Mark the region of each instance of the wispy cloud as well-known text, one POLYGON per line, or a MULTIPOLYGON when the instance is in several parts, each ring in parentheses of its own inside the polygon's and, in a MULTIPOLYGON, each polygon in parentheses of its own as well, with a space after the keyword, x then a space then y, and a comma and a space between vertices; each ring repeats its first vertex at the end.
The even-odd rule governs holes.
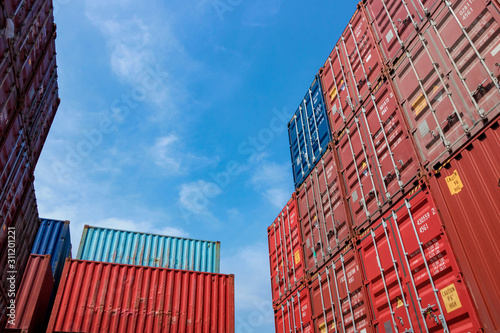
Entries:
POLYGON ((179 193, 179 203, 181 207, 192 214, 210 217, 213 217, 208 208, 210 200, 216 197, 222 193, 222 189, 214 183, 207 182, 203 180, 197 180, 199 181, 182 184, 179 193))
POLYGON ((290 186, 291 181, 290 180, 289 164, 280 164, 273 162, 269 162, 264 159, 259 161, 257 166, 254 170, 250 182, 270 203, 279 208, 283 207, 289 199, 291 191, 290 186))

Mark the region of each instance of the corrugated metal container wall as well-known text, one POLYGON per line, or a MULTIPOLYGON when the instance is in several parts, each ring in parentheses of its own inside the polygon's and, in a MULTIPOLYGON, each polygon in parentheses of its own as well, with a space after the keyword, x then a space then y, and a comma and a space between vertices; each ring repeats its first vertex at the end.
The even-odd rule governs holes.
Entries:
MULTIPOLYGON (((21 201, 22 203, 13 219, 13 222, 11 226, 15 232, 15 256, 16 288, 19 286, 25 268, 39 227, 39 219, 35 195, 33 183, 31 183, 26 189, 21 201)), ((9 255, 6 245, 0 254, 0 287, 7 291, 8 284, 7 277, 12 269, 8 268, 8 263, 9 255)))
POLYGON ((330 127, 328 122, 325 104, 319 75, 317 75, 288 125, 288 131, 290 147, 293 174, 295 187, 299 187, 320 158, 324 153, 331 139, 330 127))
POLYGON ((62 273, 66 258, 71 257, 71 243, 69 221, 62 221, 45 219, 41 219, 40 227, 37 234, 31 253, 34 254, 43 255, 47 254, 51 256, 51 264, 53 276, 57 287, 57 285, 62 273))
POLYGON ((54 283, 50 262, 51 260, 50 254, 41 256, 32 254, 29 259, 19 290, 16 296, 16 300, 15 325, 9 324, 6 327, 6 332, 16 332, 25 333, 44 332, 46 323, 45 320, 54 283))
POLYGON ((424 332, 480 332, 480 327, 476 312, 447 238, 436 207, 428 190, 417 190, 395 204, 393 208, 364 235, 360 237, 359 248, 364 276, 369 292, 373 315, 376 321, 377 331, 396 332, 410 331, 415 332, 419 329, 424 332))
POLYGON ((295 194, 292 197, 272 224, 268 229, 269 258, 270 262, 271 282, 273 303, 276 303, 295 289, 304 282, 305 268, 304 257, 302 247, 300 227, 298 218, 297 201, 295 194))
POLYGON ((209 273, 107 263, 67 259, 48 327, 47 332, 200 332, 234 332, 234 276, 209 273))
MULTIPOLYGON (((0 63, 0 132, 0 147, 2 146, 10 126, 14 118, 15 118, 17 98, 18 92, 15 85, 15 76, 13 71, 9 52, 5 49, 0 55, 1 58, 0 63)), ((0 38, 0 44, 2 44, 5 38, 0 38)), ((6 25, 0 25, 3 27, 6 25)), ((1 17, 1 10, 0 15, 1 17)))
POLYGON ((394 67, 393 74, 394 85, 410 126, 410 131, 419 150, 422 162, 429 164, 429 168, 437 168, 486 124, 500 112, 500 86, 498 82, 498 67, 495 55, 500 49, 499 27, 500 17, 497 5, 490 1, 477 0, 473 1, 455 1, 452 8, 449 2, 443 2, 431 18, 432 22, 422 27, 421 38, 417 38, 407 46, 407 52, 394 67))
POLYGON ((313 333, 314 331, 312 324, 311 313, 311 298, 310 293, 307 287, 302 287, 295 291, 286 299, 275 307, 275 332, 278 333, 291 333, 290 332, 313 333))
POLYGON ((0 290, 0 332, 3 332, 4 328, 7 323, 8 318, 7 316, 10 311, 11 310, 7 308, 10 307, 15 307, 9 304, 7 298, 7 297, 4 293, 1 287, 0 290))
POLYGON ((311 277, 310 287, 312 302, 314 325, 317 333, 330 332, 341 332, 352 333, 357 332, 370 333, 374 332, 372 325, 372 318, 370 308, 370 304, 364 282, 359 258, 354 247, 350 243, 330 261, 318 271, 318 273, 311 277))
POLYGON ((219 273, 220 267, 220 242, 198 240, 119 230, 89 226, 85 225, 76 259, 88 260, 155 267, 200 271, 204 272, 219 273))
POLYGON ((431 191, 434 195, 445 226, 464 276, 465 281, 470 289, 486 332, 500 332, 500 280, 498 270, 500 266, 500 229, 499 225, 500 217, 500 126, 498 118, 492 125, 443 166, 434 177, 429 179, 431 191))
POLYGON ((345 245, 351 234, 351 222, 348 215, 345 198, 339 176, 332 144, 300 188, 297 195, 298 199, 300 225, 302 232, 306 271, 313 274, 345 245))

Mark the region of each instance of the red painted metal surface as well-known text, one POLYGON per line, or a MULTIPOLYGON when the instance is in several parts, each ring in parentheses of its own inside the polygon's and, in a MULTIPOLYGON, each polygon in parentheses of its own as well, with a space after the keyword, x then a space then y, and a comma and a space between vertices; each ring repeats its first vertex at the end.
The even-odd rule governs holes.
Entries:
POLYGON ((301 240, 300 227, 298 219, 297 202, 295 194, 292 197, 270 227, 268 227, 268 239, 270 258, 271 280, 272 293, 273 303, 276 303, 286 297, 298 287, 304 281, 305 271, 305 266, 301 240))
POLYGON ((382 62, 371 30, 362 10, 357 10, 350 21, 320 72, 331 128, 334 135, 343 129, 356 110, 356 106, 365 99, 371 86, 377 82, 382 70, 382 62))
POLYGON ((314 324, 315 332, 321 333, 336 332, 344 332, 348 333, 359 332, 369 333, 374 331, 371 323, 372 319, 367 293, 364 283, 357 251, 349 244, 328 263, 323 267, 319 271, 316 275, 311 278, 310 288, 311 292, 314 324))
POLYGON ((466 283, 470 290, 485 332, 500 332, 500 282, 498 271, 500 264, 500 230, 499 226, 500 216, 500 126, 498 118, 495 122, 442 167, 435 176, 429 179, 431 191, 436 199, 437 204, 453 248, 455 252, 466 283))
POLYGON ((234 332, 234 276, 199 272, 117 264, 67 259, 48 326, 47 332, 201 332, 234 332))
POLYGON ((430 168, 438 168, 441 163, 448 158, 486 124, 488 119, 492 119, 500 110, 499 86, 492 83, 500 73, 491 55, 498 42, 498 9, 492 4, 485 6, 483 0, 456 2, 453 6, 466 6, 466 2, 474 9, 472 16, 477 15, 475 20, 466 19, 461 23, 468 32, 461 33, 459 19, 455 19, 456 10, 448 8, 445 4, 435 14, 441 21, 426 25, 422 31, 422 38, 418 38, 408 45, 407 53, 394 68, 393 73, 394 86, 404 110, 415 142, 419 150, 421 159, 430 168), (486 59, 482 63, 475 53, 474 48, 486 59), (488 68, 492 74, 482 71, 488 68), (487 36, 491 36, 486 44, 487 36), (471 44, 467 37, 471 38, 471 44))
POLYGON ((374 319, 378 331, 397 331, 402 332, 406 330, 426 332, 478 332, 480 327, 473 304, 456 262, 455 256, 445 235, 436 205, 427 190, 417 189, 394 205, 391 211, 385 214, 382 219, 378 220, 366 234, 360 237, 359 246, 364 276, 367 282, 374 319))
POLYGON ((8 231, 15 231, 15 263, 16 279, 15 284, 17 289, 20 283, 40 224, 37 207, 33 183, 30 179, 30 183, 27 187, 21 199, 21 204, 13 218, 12 223, 8 226, 13 229, 2 229, 3 236, 5 241, 0 250, 0 286, 6 295, 7 293, 9 284, 7 278, 12 270, 9 266, 9 253, 7 246, 7 235, 12 236, 12 232, 8 234, 8 231))
POLYGON ((275 307, 275 333, 313 333, 314 331, 312 326, 311 309, 311 298, 310 293, 307 287, 301 287, 286 299, 275 307))
POLYGON ((0 215, 3 217, 0 225, 0 252, 3 247, 6 237, 6 230, 12 223, 14 216, 22 204, 22 197, 28 187, 32 173, 28 157, 27 142, 24 131, 21 126, 21 121, 19 115, 11 128, 11 129, 0 151, 0 215))
POLYGON ((9 130, 10 125, 15 117, 16 113, 17 91, 15 83, 15 77, 10 58, 9 52, 4 52, 1 56, 2 58, 0 62, 0 128, 0 146, 2 145, 9 130))
POLYGON ((26 269, 20 287, 16 296, 16 314, 14 324, 9 323, 6 327, 6 332, 20 332, 27 333, 44 331, 46 323, 45 318, 47 312, 54 283, 50 261, 50 255, 31 255, 27 264, 26 269))
POLYGON ((374 33, 384 60, 390 64, 404 53, 403 47, 409 44, 417 35, 416 27, 421 27, 428 22, 426 11, 433 12, 437 9, 440 1, 433 0, 420 2, 420 0, 413 1, 389 0, 367 0, 364 5, 365 13, 374 33))
POLYGON ((8 318, 8 314, 10 310, 10 309, 7 308, 10 307, 10 302, 8 302, 6 295, 5 296, 1 287, 0 290, 0 332, 4 332, 3 331, 7 323, 8 318))
POLYGON ((299 219, 302 232, 306 269, 309 274, 314 274, 318 268, 326 262, 344 246, 350 237, 351 231, 346 208, 345 198, 337 169, 337 164, 333 147, 332 145, 317 164, 298 191, 299 219))

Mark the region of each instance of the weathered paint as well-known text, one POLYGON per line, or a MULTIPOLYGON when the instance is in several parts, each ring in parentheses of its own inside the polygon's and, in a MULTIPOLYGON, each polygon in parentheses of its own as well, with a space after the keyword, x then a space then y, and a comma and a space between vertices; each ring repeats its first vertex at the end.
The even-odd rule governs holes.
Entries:
POLYGON ((228 275, 109 263, 75 260, 67 259, 48 327, 47 332, 191 332, 211 332, 230 333, 235 331, 234 316, 234 275, 228 275))
POLYGON ((83 232, 76 259, 108 262, 115 263, 188 270, 216 273, 220 272, 220 242, 198 240, 128 231, 97 227, 85 226, 83 232))
POLYGON ((50 255, 36 255, 32 254, 29 259, 19 290, 16 296, 15 318, 14 325, 10 324, 6 325, 6 332, 20 332, 25 333, 42 332, 46 324, 45 320, 48 309, 54 283, 51 266, 51 259, 50 255))
POLYGON ((31 253, 36 254, 43 255, 47 254, 51 256, 51 263, 52 271, 56 285, 59 280, 65 263, 66 258, 71 257, 71 242, 69 225, 69 221, 63 221, 47 219, 41 219, 40 227, 37 234, 31 253))

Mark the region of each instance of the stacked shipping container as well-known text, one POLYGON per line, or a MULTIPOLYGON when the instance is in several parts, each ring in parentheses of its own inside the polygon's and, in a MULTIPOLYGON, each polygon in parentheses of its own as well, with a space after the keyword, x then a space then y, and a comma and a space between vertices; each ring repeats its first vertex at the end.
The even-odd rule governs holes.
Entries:
MULTIPOLYGON (((18 291, 39 225, 38 213, 33 185, 33 172, 59 104, 57 80, 55 41, 55 29, 52 2, 43 0, 33 1, 5 0, 0 3, 0 28, 3 32, 0 37, 0 197, 0 268, 1 276, 0 291, 9 305, 14 299, 14 290, 18 291), (9 283, 6 279, 8 274, 15 276, 9 283)), ((6 314, 2 309, 0 313, 0 332, 5 327, 6 314)))
MULTIPOLYGON (((309 90, 322 90, 324 99, 313 104, 325 106, 332 143, 320 150, 306 136, 311 133, 305 125, 301 133, 296 124, 316 124, 315 113, 296 113, 289 128, 293 172, 296 191, 292 198, 297 206, 300 248, 304 255, 304 278, 294 286, 277 289, 276 276, 285 276, 279 256, 285 247, 274 239, 277 221, 268 228, 273 296, 277 332, 478 332, 500 332, 499 310, 500 288, 493 267, 499 267, 498 231, 500 192, 498 167, 500 95, 498 56, 500 49, 500 8, 496 2, 479 0, 435 1, 366 0, 359 3, 353 16, 319 72, 321 87, 309 90), (309 313, 294 313, 293 305, 300 291, 309 306, 309 313), (321 152, 315 155, 304 153, 316 150, 321 152)), ((283 240, 289 237, 285 230, 283 240)))

